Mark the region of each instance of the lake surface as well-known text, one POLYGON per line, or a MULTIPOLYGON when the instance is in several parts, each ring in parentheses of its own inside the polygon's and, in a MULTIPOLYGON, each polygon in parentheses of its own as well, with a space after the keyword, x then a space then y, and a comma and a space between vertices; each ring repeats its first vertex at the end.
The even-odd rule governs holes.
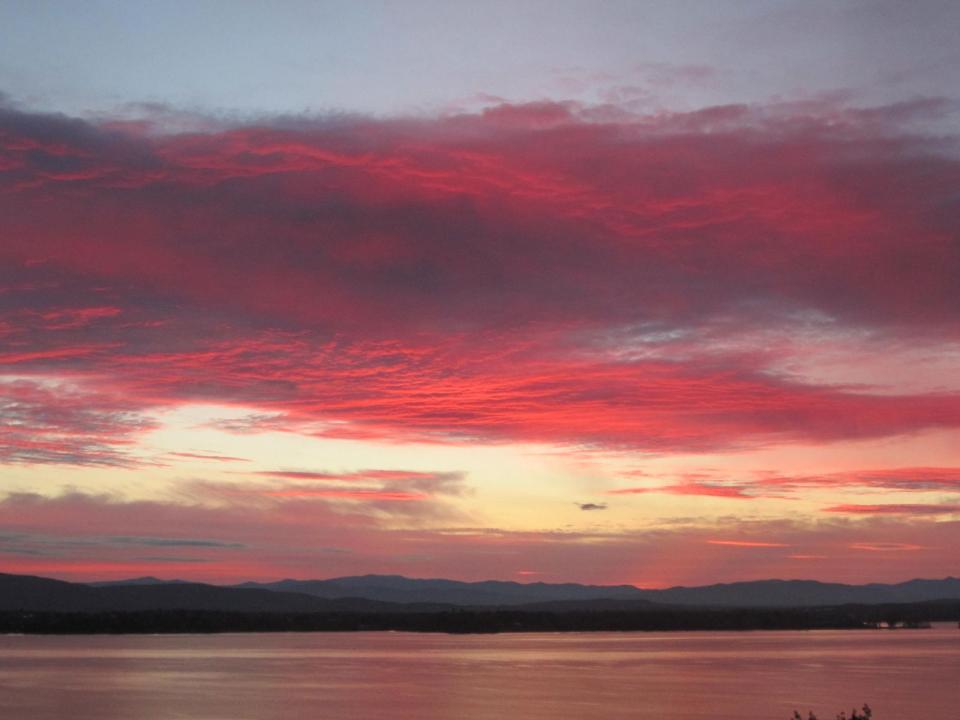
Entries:
POLYGON ((960 629, 943 624, 929 630, 871 631, 515 634, 464 636, 394 633, 251 634, 152 636, 0 636, 0 717, 16 720, 193 720, 342 719, 467 720, 647 718, 661 720, 789 720, 794 709, 816 711, 822 720, 833 720, 837 711, 870 702, 876 720, 951 720, 960 719, 960 629))

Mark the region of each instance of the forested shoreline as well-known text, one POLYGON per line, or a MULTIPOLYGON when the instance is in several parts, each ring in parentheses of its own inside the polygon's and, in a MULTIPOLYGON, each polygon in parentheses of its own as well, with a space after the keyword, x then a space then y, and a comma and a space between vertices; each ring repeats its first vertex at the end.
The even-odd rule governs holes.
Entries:
POLYGON ((432 612, 250 612, 183 610, 80 612, 44 612, 8 611, 0 613, 0 634, 149 634, 251 632, 326 632, 393 631, 459 633, 645 631, 699 631, 857 629, 923 627, 927 622, 960 621, 960 600, 928 603, 783 609, 673 608, 642 610, 596 610, 560 611, 464 608, 432 612))

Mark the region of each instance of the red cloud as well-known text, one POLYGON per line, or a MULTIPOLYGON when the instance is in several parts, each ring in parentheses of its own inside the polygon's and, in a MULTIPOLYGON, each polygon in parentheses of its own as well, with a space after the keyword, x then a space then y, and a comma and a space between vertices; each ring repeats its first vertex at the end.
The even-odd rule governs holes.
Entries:
MULTIPOLYGON (((922 102, 863 110, 827 105, 716 108, 646 117, 563 103, 500 106, 475 115, 419 120, 344 119, 148 137, 58 117, 0 109, 0 267, 1 365, 22 372, 76 375, 92 392, 124 395, 135 410, 196 400, 256 406, 276 428, 343 437, 449 442, 530 441, 674 452, 726 450, 789 442, 824 442, 960 427, 960 397, 950 392, 900 395, 789 379, 770 366, 770 349, 739 334, 819 321, 832 332, 908 333, 937 345, 958 319, 954 286, 960 267, 954 214, 960 170, 948 140, 916 136, 906 129, 917 115, 944 113, 943 105, 922 102)), ((741 497, 750 493, 701 484, 685 490, 741 497)))
POLYGON ((481 336, 465 358, 467 339, 456 337, 429 348, 392 343, 388 352, 379 344, 311 345, 300 339, 226 344, 193 354, 156 353, 142 357, 109 356, 103 359, 132 395, 183 401, 202 400, 251 404, 276 412, 264 429, 286 429, 329 436, 449 442, 521 440, 566 443, 586 442, 669 451, 722 449, 790 441, 820 441, 899 434, 926 427, 951 427, 960 424, 960 399, 948 394, 886 396, 792 383, 737 368, 705 371, 692 365, 650 361, 612 362, 605 360, 538 356, 548 350, 503 352, 495 336, 492 347, 485 347, 481 336))
POLYGON ((579 318, 676 319, 764 299, 847 315, 869 312, 886 321, 939 304, 938 315, 948 311, 945 267, 897 265, 899 240, 906 229, 918 231, 911 248, 923 259, 951 261, 944 223, 910 181, 935 174, 938 187, 950 187, 958 172, 947 153, 931 156, 930 142, 895 134, 901 108, 860 112, 823 107, 821 121, 806 108, 796 117, 740 107, 606 123, 589 122, 563 104, 493 108, 485 114, 432 121, 305 125, 299 129, 242 128, 222 133, 139 139, 37 116, 18 115, 5 152, 20 159, 21 170, 4 174, 14 190, 7 222, 21 231, 4 249, 11 259, 44 260, 103 279, 136 279, 191 299, 304 320, 374 322, 373 310, 391 322, 437 320, 440 306, 463 324, 552 317, 560 309, 579 318), (77 146, 67 169, 35 161, 44 145, 61 147, 77 146), (911 299, 890 293, 888 278, 930 283, 911 299), (111 210, 110 224, 130 231, 111 234, 96 210, 111 210), (93 240, 99 252, 81 255, 72 249, 93 240), (517 293, 509 308, 498 307, 498 293, 517 293), (320 290, 323 302, 301 301, 320 290))

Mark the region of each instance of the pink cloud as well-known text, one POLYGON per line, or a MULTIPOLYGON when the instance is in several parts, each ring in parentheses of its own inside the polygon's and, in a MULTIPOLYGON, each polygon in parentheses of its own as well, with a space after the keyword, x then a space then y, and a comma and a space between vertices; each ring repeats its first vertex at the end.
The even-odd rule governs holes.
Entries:
POLYGON ((293 480, 352 482, 374 481, 379 482, 409 482, 413 483, 460 479, 460 473, 441 473, 400 470, 369 469, 348 472, 305 471, 289 470, 270 470, 253 472, 248 474, 260 476, 293 480))
POLYGON ((81 328, 102 319, 116 317, 122 313, 122 309, 117 307, 88 307, 84 308, 70 308, 46 311, 38 314, 48 330, 65 330, 81 328))
MULTIPOLYGON (((607 492, 614 495, 657 493, 761 500, 770 498, 795 499, 811 488, 839 491, 870 489, 887 492, 906 493, 952 492, 960 489, 960 470, 952 467, 893 467, 882 469, 850 470, 816 475, 785 475, 774 472, 754 471, 746 475, 707 471, 699 473, 682 473, 680 482, 615 489, 607 492)), ((942 514, 952 512, 957 506, 952 504, 908 503, 887 503, 874 505, 840 504, 825 508, 824 511, 854 514, 942 514)), ((670 477, 656 478, 641 469, 622 473, 627 477, 639 476, 661 481, 670 477)))
POLYGON ((287 498, 321 498, 326 499, 363 501, 372 500, 392 502, 404 502, 428 500, 430 496, 424 493, 415 492, 363 489, 326 489, 303 488, 298 487, 263 491, 264 495, 268 497, 287 498))
POLYGON ((885 542, 869 542, 865 543, 853 543, 850 547, 855 550, 862 550, 871 552, 884 553, 908 551, 909 552, 928 550, 928 548, 922 545, 907 543, 885 542))
POLYGON ((923 504, 919 503, 909 504, 901 503, 897 504, 842 504, 824 508, 824 512, 841 513, 855 515, 939 515, 960 513, 960 504, 923 504))
MULTIPOLYGON (((129 575, 135 566, 152 574, 224 581, 232 580, 323 577, 372 572, 398 572, 417 577, 448 577, 471 580, 509 576, 533 569, 556 582, 569 580, 612 584, 644 580, 645 585, 701 584, 776 577, 808 577, 847 582, 896 581, 918 576, 933 576, 953 562, 958 522, 865 518, 859 523, 822 521, 812 525, 787 521, 750 522, 734 520, 627 532, 580 532, 566 531, 518 532, 468 527, 395 529, 391 520, 360 513, 344 513, 326 501, 297 497, 254 498, 248 495, 173 502, 144 502, 75 493, 52 498, 17 494, 0 501, 0 549, 7 572, 31 572, 83 579, 129 575)), ((420 503, 392 502, 394 506, 420 503)))
POLYGON ((221 462, 249 462, 244 458, 223 455, 212 453, 184 452, 172 452, 168 454, 173 457, 195 460, 201 460, 221 462))
MULTIPOLYGON (((921 348, 937 355, 959 339, 956 137, 920 135, 917 120, 944 118, 950 106, 930 99, 866 109, 819 100, 798 104, 732 105, 642 116, 625 107, 545 102, 487 107, 483 112, 414 119, 345 118, 204 125, 181 135, 0 108, 0 426, 0 463, 88 465, 133 468, 144 463, 137 450, 152 411, 198 402, 234 405, 252 414, 217 426, 237 433, 280 432, 384 442, 557 444, 574 453, 587 449, 678 454, 828 443, 960 429, 960 396, 952 391, 906 392, 892 376, 885 388, 831 383, 787 373, 805 349, 775 339, 802 329, 804 338, 872 338, 888 353, 921 348)), ((194 484, 177 502, 138 503, 79 494, 57 498, 17 496, 0 501, 0 528, 28 539, 0 543, 21 569, 124 573, 142 563, 150 542, 180 542, 169 571, 235 577, 370 571, 488 577, 536 569, 553 578, 670 583, 787 575, 801 557, 823 577, 937 575, 952 564, 948 503, 834 504, 814 528, 788 523, 693 527, 633 534, 517 533, 436 527, 454 518, 451 499, 467 489, 461 473, 280 468, 239 475, 237 485, 194 484), (883 571, 861 566, 864 551, 885 562, 883 571), (386 521, 434 530, 388 531, 386 521)), ((952 467, 880 468, 859 471, 666 478, 659 486, 616 490, 739 499, 800 496, 809 489, 949 493, 960 489, 960 470, 952 467)), ((704 69, 646 66, 646 84, 710 80, 704 69)), ((184 450, 163 458, 234 463, 242 458, 184 450)), ((859 358, 852 350, 842 359, 855 369, 859 358)))
POLYGON ((817 475, 782 475, 775 473, 762 474, 753 484, 760 492, 765 488, 779 488, 785 490, 794 490, 806 488, 873 488, 883 490, 908 492, 953 491, 960 490, 960 468, 952 467, 893 467, 888 468, 857 470, 828 473, 817 475))
MULTIPOLYGON (((0 249, 0 319, 4 342, 0 364, 10 372, 68 377, 79 390, 52 389, 31 381, 5 385, 0 461, 128 465, 149 409, 199 401, 253 406, 258 415, 222 427, 238 431, 279 431, 397 442, 536 442, 669 453, 726 450, 892 436, 960 426, 960 398, 948 391, 909 395, 801 381, 771 368, 773 351, 741 333, 788 326, 798 318, 820 318, 832 332, 870 332, 930 342, 949 336, 955 316, 956 229, 949 211, 960 170, 945 141, 912 135, 904 126, 919 115, 945 112, 934 102, 864 110, 815 102, 802 107, 726 106, 670 115, 640 116, 565 103, 497 106, 479 114, 415 121, 352 119, 336 123, 274 124, 152 137, 69 120, 4 110, 0 206, 7 240, 0 249)), ((882 490, 957 489, 955 468, 907 468, 807 476, 686 480, 659 486, 658 492, 744 499, 820 487, 870 487, 882 490)), ((372 492, 434 493, 440 476, 276 470, 270 479, 367 484, 372 492)))
POLYGON ((4 110, 0 209, 5 223, 3 303, 33 312, 40 324, 15 311, 0 315, 9 339, 0 363, 27 371, 97 373, 103 382, 148 407, 197 400, 255 405, 286 428, 338 437, 431 441, 529 441, 684 453, 887 436, 960 426, 960 398, 950 392, 900 395, 801 382, 771 371, 766 349, 749 346, 721 356, 690 343, 681 357, 669 357, 670 336, 710 337, 719 344, 731 329, 779 327, 797 317, 824 317, 833 328, 937 336, 957 317, 953 283, 960 269, 950 208, 960 168, 942 140, 914 136, 906 129, 916 117, 945 113, 942 103, 920 102, 864 110, 824 102, 763 107, 725 106, 675 114, 602 116, 598 109, 571 103, 501 104, 478 113, 419 120, 350 119, 335 123, 264 124, 180 135, 145 136, 61 118, 4 110), (636 337, 665 355, 619 356, 602 340, 636 337))
POLYGON ((756 496, 749 494, 743 487, 735 485, 726 485, 698 482, 685 482, 667 485, 644 487, 623 488, 609 491, 610 495, 623 495, 653 493, 662 493, 680 495, 746 499, 756 498, 756 496))
POLYGON ((141 405, 114 393, 78 390, 61 386, 49 386, 28 380, 0 382, 0 423, 4 427, 0 439, 0 463, 38 464, 43 463, 124 467, 134 467, 143 463, 128 451, 139 435, 155 427, 155 423, 140 414, 141 405))

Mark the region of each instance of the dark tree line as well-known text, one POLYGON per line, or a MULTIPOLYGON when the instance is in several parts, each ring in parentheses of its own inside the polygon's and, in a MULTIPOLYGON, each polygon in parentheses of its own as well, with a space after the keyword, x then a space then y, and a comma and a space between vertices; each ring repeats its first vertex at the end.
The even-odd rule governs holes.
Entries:
POLYGON ((0 633, 57 634, 163 633, 397 631, 463 633, 598 631, 750 630, 858 629, 891 625, 920 625, 925 621, 960 620, 960 601, 933 603, 781 609, 680 608, 672 607, 638 610, 588 610, 564 611, 468 608, 428 612, 232 612, 183 610, 71 613, 14 611, 0 612, 0 633))

